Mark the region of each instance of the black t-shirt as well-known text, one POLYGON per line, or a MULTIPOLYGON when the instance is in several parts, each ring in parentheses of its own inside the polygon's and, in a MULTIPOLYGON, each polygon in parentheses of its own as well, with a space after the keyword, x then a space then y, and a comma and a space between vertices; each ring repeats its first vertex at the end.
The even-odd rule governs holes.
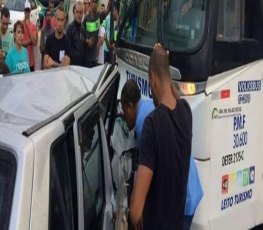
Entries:
POLYGON ((175 109, 171 110, 163 104, 159 105, 145 120, 142 132, 139 150, 139 164, 146 166, 153 171, 153 176, 149 191, 146 199, 143 216, 144 230, 166 230, 183 229, 184 212, 187 186, 187 181, 189 169, 192 137, 192 115, 191 110, 187 102, 183 99, 177 101, 177 105, 175 109))
POLYGON ((87 14, 84 19, 83 22, 83 26, 85 30, 86 34, 86 38, 88 38, 88 39, 92 37, 94 38, 94 42, 92 47, 88 47, 88 45, 86 45, 86 60, 89 61, 96 61, 97 57, 97 47, 99 30, 101 22, 105 19, 106 15, 105 12, 96 12, 98 13, 94 16, 96 17, 92 17, 91 13, 87 14))
POLYGON ((61 63, 60 59, 61 59, 66 55, 70 57, 70 53, 69 55, 70 49, 70 44, 69 40, 65 34, 63 36, 61 39, 57 39, 55 36, 55 32, 47 37, 45 49, 45 51, 44 53, 48 55, 56 62, 61 63))
POLYGON ((67 30, 66 35, 68 38, 70 42, 70 49, 71 65, 74 65, 85 66, 85 60, 86 38, 85 31, 81 24, 80 24, 74 20, 68 27, 67 30))

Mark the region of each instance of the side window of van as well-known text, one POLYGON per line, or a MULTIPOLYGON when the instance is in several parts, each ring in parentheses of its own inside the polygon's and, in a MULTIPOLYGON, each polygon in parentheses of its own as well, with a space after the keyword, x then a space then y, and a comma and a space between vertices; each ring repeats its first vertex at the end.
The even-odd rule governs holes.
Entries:
POLYGON ((117 96, 119 87, 119 83, 120 77, 118 73, 118 76, 114 79, 105 91, 99 98, 100 104, 102 108, 102 114, 101 114, 103 121, 106 134, 106 136, 109 148, 110 159, 112 159, 113 155, 112 148, 111 150, 110 143, 110 139, 113 132, 115 121, 118 111, 118 103, 117 96))
POLYGON ((100 229, 102 224, 102 219, 104 200, 104 183, 103 158, 101 136, 99 127, 99 116, 97 112, 91 116, 81 118, 78 125, 80 142, 81 153, 82 167, 82 171, 84 203, 84 223, 85 229, 100 229))
POLYGON ((77 229, 78 224, 77 211, 77 196, 76 173, 75 155, 74 144, 73 131, 72 126, 66 134, 61 137, 51 146, 50 165, 50 188, 49 225, 49 229, 77 229))

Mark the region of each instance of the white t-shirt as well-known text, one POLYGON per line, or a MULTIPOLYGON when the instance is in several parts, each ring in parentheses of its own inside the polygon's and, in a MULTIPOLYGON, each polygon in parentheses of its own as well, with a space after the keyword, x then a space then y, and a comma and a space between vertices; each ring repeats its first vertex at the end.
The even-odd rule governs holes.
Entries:
MULTIPOLYGON (((99 64, 104 64, 104 55, 103 42, 102 44, 99 48, 98 63, 99 64)), ((102 37, 104 38, 105 33, 105 29, 104 26, 101 26, 99 30, 99 38, 102 37)))

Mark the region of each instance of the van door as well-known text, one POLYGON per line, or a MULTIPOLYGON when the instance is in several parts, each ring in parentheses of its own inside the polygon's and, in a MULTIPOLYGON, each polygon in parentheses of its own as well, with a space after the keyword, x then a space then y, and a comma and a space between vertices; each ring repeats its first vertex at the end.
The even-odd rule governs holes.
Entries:
POLYGON ((117 97, 119 88, 120 79, 120 75, 116 68, 113 68, 109 73, 104 75, 100 85, 96 91, 96 94, 99 99, 100 106, 102 110, 102 117, 105 129, 108 146, 110 155, 113 179, 115 191, 116 203, 116 218, 115 229, 128 229, 128 208, 129 200, 133 186, 134 173, 137 163, 137 154, 135 150, 135 139, 131 132, 129 132, 128 128, 121 114, 121 107, 117 97))
POLYGON ((74 128, 74 134, 76 154, 77 174, 78 200, 79 229, 104 229, 109 230, 113 229, 114 224, 113 217, 112 199, 114 198, 112 183, 109 156, 104 127, 98 102, 95 96, 92 94, 74 114, 75 119, 74 128))
POLYGON ((65 129, 65 133, 55 140, 51 147, 50 152, 50 186, 49 209, 49 229, 54 229, 77 230, 78 228, 77 196, 76 175, 75 150, 74 148, 73 124, 66 123, 69 119, 65 119, 64 123, 65 129))
POLYGON ((73 122, 66 118, 63 123, 57 119, 32 134, 28 133, 33 144, 35 153, 34 161, 33 186, 32 194, 30 223, 31 229, 64 229, 77 230, 78 223, 77 212, 77 196, 75 154, 74 150, 73 129, 73 122))

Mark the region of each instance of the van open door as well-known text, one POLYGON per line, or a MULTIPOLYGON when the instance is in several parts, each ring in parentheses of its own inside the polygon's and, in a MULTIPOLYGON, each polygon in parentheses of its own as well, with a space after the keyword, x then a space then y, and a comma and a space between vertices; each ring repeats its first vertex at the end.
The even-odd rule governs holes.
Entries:
POLYGON ((101 79, 101 85, 95 90, 100 103, 107 141, 110 155, 112 171, 112 177, 115 191, 116 207, 116 218, 115 229, 127 229, 129 224, 128 216, 129 208, 129 201, 132 189, 133 188, 134 174, 137 164, 137 153, 135 149, 136 145, 133 133, 129 131, 125 121, 123 120, 121 106, 117 96, 119 90, 120 76, 116 66, 110 66, 111 71, 105 71, 105 75, 101 79))

